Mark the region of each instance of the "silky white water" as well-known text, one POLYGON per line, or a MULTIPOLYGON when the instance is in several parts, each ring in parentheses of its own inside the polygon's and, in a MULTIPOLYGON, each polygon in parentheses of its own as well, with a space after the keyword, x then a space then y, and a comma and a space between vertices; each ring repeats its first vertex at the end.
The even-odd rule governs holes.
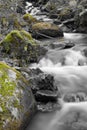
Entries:
MULTIPOLYGON (((71 49, 59 50, 57 49, 49 50, 44 58, 37 64, 33 64, 32 67, 36 68, 40 68, 44 73, 51 74, 54 76, 55 82, 62 96, 61 98, 70 93, 84 92, 87 93, 87 57, 85 57, 82 51, 83 48, 86 48, 87 35, 75 34, 65 34, 65 39, 76 41, 76 44, 77 48, 71 49), (81 49, 76 49, 79 47, 81 49)), ((60 102, 61 106, 62 107, 60 111, 58 111, 51 113, 38 113, 27 129, 28 130, 68 130, 77 130, 79 129, 71 128, 72 127, 67 125, 67 122, 69 122, 76 119, 75 117, 77 114, 75 113, 79 113, 80 117, 80 118, 83 122, 87 122, 87 109, 86 111, 87 106, 87 102, 85 100, 84 102, 68 103, 63 102, 63 98, 60 102)), ((80 124, 81 125, 82 121, 80 124)), ((84 128, 83 130, 85 130, 84 128)), ((78 125, 79 127, 79 124, 78 125)), ((87 127, 87 124, 86 125, 87 127)))

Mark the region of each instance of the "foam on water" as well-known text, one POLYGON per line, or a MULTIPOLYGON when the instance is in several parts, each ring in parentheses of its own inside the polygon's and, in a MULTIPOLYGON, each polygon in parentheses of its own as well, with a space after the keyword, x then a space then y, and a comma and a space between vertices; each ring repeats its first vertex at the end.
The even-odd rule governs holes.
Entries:
POLYGON ((60 67, 67 66, 75 66, 82 65, 86 65, 87 59, 85 56, 84 57, 80 51, 69 50, 67 51, 63 54, 64 53, 60 54, 62 52, 58 53, 60 52, 55 53, 55 50, 53 53, 55 54, 53 55, 57 57, 58 54, 59 56, 60 57, 56 58, 56 63, 52 62, 54 61, 50 59, 54 59, 56 57, 53 57, 49 59, 49 56, 46 58, 41 59, 39 63, 37 65, 36 63, 31 66, 36 68, 39 67, 39 68, 44 67, 49 67, 47 68, 51 67, 55 68, 53 67, 58 67, 62 66, 60 67))
MULTIPOLYGON (((68 54, 67 52, 65 56, 64 54, 63 60, 58 60, 58 62, 54 63, 53 61, 48 58, 44 58, 37 64, 33 64, 32 68, 33 67, 37 68, 38 67, 45 73, 50 74, 54 76, 55 82, 58 87, 60 92, 63 96, 70 93, 83 92, 87 93, 87 59, 80 51, 68 50, 68 54), (81 61, 81 65, 80 63, 81 61)), ((73 115, 75 116, 75 112, 78 112, 82 114, 87 115, 87 110, 85 108, 87 107, 87 103, 86 101, 82 103, 67 103, 63 102, 63 104, 60 102, 62 105, 62 109, 60 111, 56 111, 56 112, 49 123, 48 124, 44 130, 65 130, 64 127, 61 128, 61 125, 62 127, 67 118, 68 120, 67 115, 70 115, 71 112, 71 117, 74 118, 73 115)), ((87 116, 86 117, 87 119, 87 116)))

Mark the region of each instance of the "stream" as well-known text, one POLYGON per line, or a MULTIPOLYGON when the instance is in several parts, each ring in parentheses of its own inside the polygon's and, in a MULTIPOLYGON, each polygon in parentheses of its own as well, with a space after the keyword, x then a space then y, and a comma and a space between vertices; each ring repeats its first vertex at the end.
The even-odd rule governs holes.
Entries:
MULTIPOLYGON (((64 94, 71 93, 69 92, 74 92, 74 93, 79 91, 83 92, 87 92, 87 68, 86 61, 87 63, 87 58, 82 55, 81 52, 82 49, 87 48, 87 35, 83 34, 72 34, 65 33, 64 35, 64 39, 70 40, 74 42, 75 42, 75 47, 71 48, 73 49, 68 49, 62 50, 62 49, 58 51, 58 49, 50 49, 46 55, 46 57, 42 59, 39 63, 40 64, 34 64, 33 67, 38 67, 46 73, 50 73, 50 74, 54 75, 56 83, 57 83, 59 87, 59 83, 61 88, 60 92, 61 91, 64 94), (61 64, 62 60, 65 56, 65 61, 64 65, 61 64), (82 62, 80 66, 78 66, 78 62, 80 61, 82 62)), ((64 130, 69 128, 66 126, 60 126, 60 124, 58 124, 58 120, 60 112, 61 111, 56 111, 52 112, 38 112, 33 119, 26 130, 64 130), (56 123, 53 123, 54 122, 56 123), (55 124, 57 125, 54 125, 55 124)), ((56 39, 57 43, 59 43, 58 40, 59 39, 56 39)), ((86 117, 87 119, 87 116, 86 117)))
MULTIPOLYGON (((59 38, 61 39, 56 38, 54 39, 50 39, 42 41, 44 44, 44 42, 49 44, 50 42, 57 45, 59 44, 63 44, 65 40, 66 41, 69 41, 75 44, 73 47, 65 49, 61 49, 61 46, 57 48, 57 47, 53 49, 51 48, 50 47, 45 57, 43 59, 42 58, 38 64, 33 64, 32 67, 35 68, 39 68, 45 73, 50 74, 54 76, 55 82, 61 93, 62 93, 63 97, 68 94, 71 93, 83 92, 87 93, 87 53, 85 57, 83 51, 85 48, 87 51, 87 36, 86 34, 72 33, 64 33, 64 38, 59 38)), ((77 111, 78 110, 81 115, 81 119, 85 120, 87 123, 87 110, 85 111, 84 112, 84 108, 85 103, 83 103, 83 107, 81 103, 70 103, 69 105, 67 104, 63 107, 65 107, 63 111, 59 111, 59 110, 51 112, 39 112, 39 110, 32 120, 26 130, 69 130, 77 130, 77 128, 76 127, 72 128, 65 123, 67 119, 69 121, 74 120, 74 117, 77 111), (67 114, 62 115, 62 114, 64 110, 69 110, 68 108, 70 107, 71 109, 71 106, 75 107, 75 112, 73 110, 69 113, 70 112, 65 112, 69 114, 67 114), (76 109, 76 108, 80 108, 78 109, 76 109)), ((47 19, 45 15, 41 17, 40 17, 35 14, 38 13, 39 15, 39 10, 38 8, 34 8, 32 12, 32 4, 29 4, 29 6, 27 2, 26 10, 27 9, 26 13, 30 12, 31 11, 31 14, 37 16, 38 19, 41 20, 38 18, 44 19, 44 21, 50 21, 50 19, 47 19)), ((87 107, 87 103, 86 101, 86 105, 85 107, 87 107)), ((86 129, 82 129, 80 130, 84 130, 86 129)))

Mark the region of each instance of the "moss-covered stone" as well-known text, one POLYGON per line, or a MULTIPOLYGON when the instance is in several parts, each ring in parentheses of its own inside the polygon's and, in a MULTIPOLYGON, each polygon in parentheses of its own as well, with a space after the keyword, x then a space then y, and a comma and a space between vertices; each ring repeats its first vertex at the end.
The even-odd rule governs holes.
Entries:
POLYGON ((33 61, 33 57, 36 62, 38 54, 37 50, 38 46, 38 45, 34 39, 32 38, 31 34, 23 30, 19 31, 20 30, 15 30, 11 31, 0 43, 0 47, 1 45, 3 49, 1 50, 7 54, 10 54, 11 57, 19 59, 23 59, 28 62, 32 59, 33 61))
POLYGON ((60 27, 54 24, 49 23, 45 22, 39 22, 32 25, 33 34, 34 32, 35 34, 34 35, 44 36, 44 35, 53 37, 62 36, 63 36, 63 33, 60 27))
POLYGON ((30 24, 33 23, 37 22, 37 19, 32 16, 32 15, 28 13, 23 15, 23 19, 30 24))
POLYGON ((34 108, 35 102, 31 91, 29 86, 24 78, 19 72, 5 64, 6 63, 0 62, 0 130, 24 130, 25 123, 28 123, 25 121, 29 120, 30 117, 31 119, 31 115, 34 111, 34 108), (26 114, 27 112, 27 116, 26 114))

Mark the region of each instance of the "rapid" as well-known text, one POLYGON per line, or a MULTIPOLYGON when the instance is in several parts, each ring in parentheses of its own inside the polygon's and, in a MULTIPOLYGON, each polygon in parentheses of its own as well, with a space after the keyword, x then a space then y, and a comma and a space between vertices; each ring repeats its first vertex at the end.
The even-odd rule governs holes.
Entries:
MULTIPOLYGON (((63 101, 63 97, 68 94, 71 93, 83 92, 87 93, 87 57, 84 55, 82 50, 86 48, 87 48, 87 37, 85 34, 65 33, 64 35, 64 39, 67 40, 69 40, 75 42, 75 46, 72 48, 68 49, 64 49, 58 50, 57 48, 55 49, 49 49, 49 50, 44 58, 40 60, 41 61, 37 64, 33 64, 31 67, 35 68, 39 68, 45 73, 50 74, 54 76, 55 82, 59 90, 62 95, 61 99, 59 100, 62 107, 60 111, 59 110, 54 112, 46 113, 38 112, 34 118, 31 122, 27 129, 28 130, 63 130, 70 129, 75 130, 70 127, 71 126, 66 125, 67 120, 71 120, 71 116, 72 117, 74 121, 74 117, 76 114, 76 112, 82 114, 80 115, 84 115, 85 120, 87 121, 87 109, 85 112, 84 108, 87 108, 87 103, 86 101, 82 102, 77 102, 67 103, 63 101)), ((58 40, 57 41, 58 43, 58 40)))
MULTIPOLYGON (((82 92, 87 94, 87 54, 85 55, 83 50, 86 50, 87 52, 87 36, 86 34, 74 33, 64 33, 64 38, 62 39, 55 38, 57 39, 55 39, 43 40, 48 43, 50 42, 54 44, 60 44, 60 40, 62 45, 67 39, 68 41, 73 43, 76 45, 71 48, 64 49, 60 49, 62 48, 49 49, 44 58, 42 58, 38 64, 36 63, 31 65, 31 68, 40 68, 44 73, 53 75, 55 80, 55 83, 58 88, 58 89, 61 94, 62 95, 60 99, 58 99, 60 104, 61 104, 61 108, 62 109, 51 112, 38 112, 34 117, 30 123, 26 130, 71 130, 80 130, 86 130, 85 127, 84 128, 80 127, 78 129, 78 126, 80 126, 82 122, 78 121, 79 119, 84 121, 87 122, 87 112, 86 107, 87 109, 87 100, 82 102, 79 102, 79 98, 77 102, 65 102, 64 100, 64 96, 68 94, 74 93, 74 94, 78 92, 82 92), (75 122, 78 122, 76 125, 75 122)), ((39 7, 33 7, 31 3, 27 3, 26 9, 27 9, 26 13, 31 12, 31 14, 39 20, 42 20, 48 22, 52 22, 52 19, 48 19, 46 15, 45 14, 40 16, 36 14, 40 14, 41 13, 39 7)), ((84 126, 85 126, 84 122, 82 126, 84 126)), ((87 124, 86 122, 86 126, 87 126, 87 124)))

